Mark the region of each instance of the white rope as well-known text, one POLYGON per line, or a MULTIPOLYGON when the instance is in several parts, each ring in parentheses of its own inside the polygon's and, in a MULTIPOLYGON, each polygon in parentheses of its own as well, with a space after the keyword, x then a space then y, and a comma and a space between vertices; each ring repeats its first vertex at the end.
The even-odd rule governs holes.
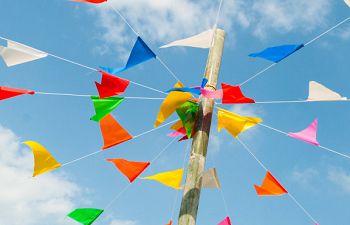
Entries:
POLYGON ((267 71, 276 65, 278 64, 276 63, 274 63, 272 64, 259 72, 255 74, 251 77, 240 84, 239 86, 243 86, 244 85, 250 81, 254 79, 260 75, 267 71))
POLYGON ((251 156, 253 156, 253 157, 260 165, 264 170, 268 172, 269 171, 265 165, 258 159, 248 147, 247 145, 242 142, 238 137, 237 139, 238 141, 251 156))
POLYGON ((155 157, 151 162, 151 164, 155 161, 169 148, 174 142, 174 141, 178 138, 176 137, 174 138, 161 150, 157 156, 155 156, 155 157))
POLYGON ((121 18, 128 26, 134 33, 136 36, 140 36, 140 35, 131 25, 125 17, 121 14, 119 10, 118 10, 114 7, 113 6, 111 2, 106 3, 110 6, 112 10, 118 14, 121 18))
POLYGON ((165 64, 161 58, 157 55, 156 58, 163 66, 174 78, 176 81, 181 82, 180 80, 172 70, 165 64))
POLYGON ((135 139, 149 133, 159 129, 163 127, 167 126, 174 123, 178 121, 179 120, 175 120, 170 122, 157 127, 150 130, 142 133, 133 137, 133 139, 135 139))
POLYGON ((219 19, 220 18, 220 14, 222 9, 223 0, 220 0, 220 1, 217 14, 216 16, 215 25, 214 27, 217 28, 219 19))

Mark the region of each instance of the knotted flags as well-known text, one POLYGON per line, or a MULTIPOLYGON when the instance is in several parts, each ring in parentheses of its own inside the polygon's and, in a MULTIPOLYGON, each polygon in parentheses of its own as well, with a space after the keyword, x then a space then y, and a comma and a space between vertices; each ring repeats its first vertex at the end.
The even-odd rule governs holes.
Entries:
POLYGON ((231 225, 231 222, 229 217, 227 217, 222 221, 217 225, 231 225))
POLYGON ((105 98, 123 94, 129 85, 130 81, 112 75, 102 71, 100 71, 102 75, 102 78, 101 83, 95 82, 97 88, 99 93, 99 97, 101 98, 105 98))
POLYGON ((214 33, 214 30, 210 29, 197 35, 189 37, 189 38, 178 40, 170 43, 159 48, 166 48, 176 46, 184 46, 198 48, 209 48, 212 46, 212 42, 214 33))
POLYGON ((165 185, 175 189, 180 189, 181 185, 182 177, 183 177, 184 169, 180 169, 172 171, 157 174, 155 175, 142 178, 142 179, 147 180, 154 180, 159 182, 165 185))
POLYGON ((25 94, 30 94, 32 95, 36 93, 34 91, 21 89, 14 88, 2 86, 0 86, 0 100, 2 100, 14 97, 25 94))
POLYGON ((222 100, 223 105, 224 104, 239 104, 250 103, 254 103, 256 102, 252 99, 245 97, 240 88, 240 86, 232 86, 227 84, 221 83, 223 95, 222 100))
POLYGON ((310 81, 309 84, 309 95, 307 100, 310 101, 334 101, 347 100, 347 98, 345 97, 343 97, 339 94, 333 91, 321 84, 314 81, 310 81))
POLYGON ((90 208, 78 208, 80 209, 76 209, 67 215, 67 216, 80 223, 84 225, 91 225, 104 211, 105 210, 90 208))
POLYGON ((150 162, 136 162, 128 161, 124 159, 108 159, 106 160, 114 164, 120 171, 122 173, 129 179, 130 183, 131 183, 147 168, 150 164, 150 162))
POLYGON ((124 98, 117 97, 113 97, 105 98, 102 99, 96 96, 92 96, 91 98, 93 102, 96 114, 92 117, 90 119, 97 122, 99 121, 112 111, 123 102, 124 98))
POLYGON ((267 173, 261 186, 260 187, 256 185, 255 186, 256 191, 258 196, 278 196, 283 195, 288 193, 288 192, 277 180, 270 172, 267 172, 267 173))
POLYGON ((177 107, 176 111, 182 122, 184 128, 186 129, 187 137, 190 138, 194 128, 197 114, 199 108, 197 103, 189 101, 187 101, 178 108, 177 107))
POLYGON ((304 45, 302 44, 299 44, 295 45, 284 45, 268 48, 260 52, 250 54, 249 56, 252 57, 258 57, 263 58, 270 61, 277 63, 281 61, 294 53, 304 47, 304 45))
POLYGON ((318 119, 316 119, 309 127, 302 131, 297 133, 293 133, 289 132, 288 135, 295 138, 311 144, 318 146, 320 146, 320 145, 317 140, 317 133, 318 119))

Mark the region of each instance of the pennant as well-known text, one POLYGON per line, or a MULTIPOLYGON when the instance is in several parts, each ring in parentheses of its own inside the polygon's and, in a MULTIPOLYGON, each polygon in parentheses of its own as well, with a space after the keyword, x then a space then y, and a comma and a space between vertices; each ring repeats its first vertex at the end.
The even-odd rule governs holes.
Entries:
POLYGON ((174 137, 182 136, 186 135, 186 129, 183 127, 182 126, 179 130, 172 132, 168 134, 167 135, 167 136, 174 137))
MULTIPOLYGON (((176 109, 193 96, 189 93, 185 92, 174 91, 174 92, 169 93, 167 97, 165 99, 162 104, 159 112, 157 116, 156 123, 155 121, 154 127, 157 127, 176 111, 176 109)), ((178 82, 174 87, 175 88, 183 87, 182 83, 178 82)))
POLYGON ((245 97, 240 88, 240 86, 232 86, 227 84, 221 83, 223 95, 222 100, 223 105, 224 104, 241 104, 250 103, 254 103, 256 102, 252 99, 245 97))
POLYGON ((238 115, 226 110, 219 108, 218 109, 218 131, 220 132, 222 128, 226 128, 229 132, 231 134, 236 138, 237 138, 239 134, 253 127, 257 124, 262 122, 261 118, 246 117, 238 115))
POLYGON ((61 167, 61 164, 57 162, 47 149, 40 144, 36 142, 32 141, 26 141, 22 143, 25 144, 30 147, 33 153, 34 157, 34 168, 33 177, 55 169, 61 167))
POLYGON ((167 48, 177 46, 181 46, 199 48, 209 48, 212 46, 212 42, 214 33, 214 30, 210 29, 197 35, 189 37, 189 38, 178 40, 170 43, 166 45, 161 46, 160 48, 167 48))
POLYGON ((167 93, 175 91, 183 92, 187 92, 192 94, 199 95, 201 94, 201 87, 197 86, 198 87, 189 87, 177 88, 173 88, 167 91, 167 93))
POLYGON ((129 85, 130 81, 112 75, 102 71, 100 71, 102 75, 102 79, 101 84, 97 82, 95 82, 97 88, 99 93, 99 97, 101 98, 105 98, 123 94, 129 85))
POLYGON ((178 108, 177 107, 176 111, 182 122, 184 128, 186 129, 187 137, 190 137, 194 128, 197 114, 199 109, 198 104, 190 101, 187 101, 178 108))
POLYGON ((177 170, 171 171, 157 174, 155 175, 142 178, 142 179, 147 180, 154 180, 159 182, 165 185, 175 189, 180 189, 182 179, 184 171, 184 169, 179 169, 177 170))
POLYGON ((120 171, 122 173, 129 179, 130 183, 132 183, 150 164, 150 162, 136 162, 128 161, 124 159, 108 159, 106 160, 114 164, 120 171))
POLYGON ((316 119, 309 127, 302 131, 297 133, 293 133, 289 132, 288 135, 292 137, 303 141, 314 145, 316 146, 320 146, 320 145, 317 140, 317 133, 318 119, 316 119))
POLYGON ((108 1, 106 0, 72 0, 70 1, 77 2, 82 2, 89 3, 98 4, 103 3, 108 1))
POLYGON ((38 50, 22 44, 12 41, 8 40, 10 41, 7 41, 7 47, 0 46, 0 55, 3 59, 6 65, 9 67, 40 59, 48 56, 48 54, 44 52, 38 50))
POLYGON ((167 224, 165 225, 172 225, 172 222, 174 221, 170 220, 171 221, 167 224))
POLYGON ((91 98, 93 102, 96 114, 92 117, 89 119, 98 122, 108 114, 111 112, 118 106, 123 102, 124 98, 116 97, 111 97, 102 99, 96 96, 92 96, 91 98))
POLYGON ((217 175, 216 168, 210 168, 210 169, 204 172, 202 176, 202 186, 203 188, 220 189, 221 187, 219 180, 217 175))
POLYGON ((334 101, 347 100, 347 98, 345 97, 343 97, 339 94, 329 89, 321 84, 314 81, 310 81, 309 84, 309 95, 307 101, 334 101))
POLYGON ((126 141, 130 140, 133 138, 116 120, 109 114, 103 118, 100 122, 100 127, 101 131, 104 141, 104 146, 101 148, 104 150, 122 143, 126 141))
POLYGON ((182 128, 183 128, 182 122, 183 121, 179 120, 177 122, 173 124, 170 128, 171 130, 175 130, 176 131, 182 128))
POLYGON ((253 53, 248 56, 252 57, 258 57, 277 63, 281 61, 294 53, 304 47, 304 44, 300 44, 296 45, 284 45, 268 48, 262 51, 257 53, 253 53))
POLYGON ((344 0, 346 4, 350 7, 350 0, 344 0))
POLYGON ((207 90, 205 89, 201 89, 201 94, 205 97, 211 99, 221 99, 223 96, 223 91, 222 89, 214 91, 207 90))
POLYGON ((126 70, 137 65, 154 58, 156 58, 155 54, 140 37, 138 37, 136 42, 135 43, 128 60, 126 65, 122 68, 116 69, 113 68, 99 67, 103 70, 111 74, 116 74, 126 70))
POLYGON ((105 210, 90 208, 80 208, 76 209, 67 215, 67 216, 76 221, 84 225, 91 225, 104 211, 105 210))
POLYGON ((229 217, 226 217, 223 221, 218 224, 219 225, 231 225, 231 222, 229 217))
POLYGON ((288 192, 277 180, 270 172, 267 172, 267 173, 261 186, 260 187, 256 185, 255 186, 256 191, 258 196, 278 196, 283 195, 288 193, 288 192))
POLYGON ((0 86, 0 100, 2 100, 14 97, 25 94, 29 94, 32 95, 36 93, 34 91, 21 89, 14 88, 2 86, 0 86))

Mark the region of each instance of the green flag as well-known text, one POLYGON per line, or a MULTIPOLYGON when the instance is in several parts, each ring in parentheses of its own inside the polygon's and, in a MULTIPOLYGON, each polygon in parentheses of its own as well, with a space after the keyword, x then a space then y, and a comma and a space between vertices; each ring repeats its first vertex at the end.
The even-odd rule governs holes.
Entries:
POLYGON ((198 111, 198 104, 190 101, 187 101, 178 108, 176 110, 177 113, 180 118, 185 129, 186 129, 188 139, 189 138, 191 138, 191 135, 195 125, 196 116, 198 111))
POLYGON ((67 216, 80 223, 84 225, 90 225, 102 214, 104 210, 97 209, 91 208, 80 208, 78 209, 77 209, 68 214, 67 216))
POLYGON ((98 122, 104 117, 111 112, 118 106, 121 104, 124 99, 125 98, 116 97, 102 98, 102 99, 96 96, 92 96, 91 98, 93 102, 95 109, 96 115, 90 118, 92 120, 98 122))

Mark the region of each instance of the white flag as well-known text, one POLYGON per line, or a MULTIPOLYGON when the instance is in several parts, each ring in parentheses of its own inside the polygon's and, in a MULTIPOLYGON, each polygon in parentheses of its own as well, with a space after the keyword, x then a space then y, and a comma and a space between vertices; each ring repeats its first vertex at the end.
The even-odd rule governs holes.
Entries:
POLYGON ((215 168, 212 168, 203 173, 202 178, 202 187, 205 188, 220 189, 221 187, 217 174, 217 173, 215 168))
POLYGON ((199 34, 188 38, 175 41, 168 44, 160 47, 161 48, 166 48, 176 46, 183 46, 199 48, 210 48, 212 45, 212 41, 214 33, 214 30, 210 29, 211 30, 208 30, 199 34))
POLYGON ((48 54, 46 53, 30 47, 13 41, 7 41, 7 47, 0 46, 0 54, 3 59, 8 67, 28 62, 43 58, 48 56, 48 54))
POLYGON ((332 101, 347 100, 347 98, 345 97, 343 97, 339 94, 318 83, 314 81, 310 81, 309 86, 309 96, 307 100, 310 101, 332 101))
POLYGON ((350 7, 350 0, 344 0, 346 4, 350 7))

